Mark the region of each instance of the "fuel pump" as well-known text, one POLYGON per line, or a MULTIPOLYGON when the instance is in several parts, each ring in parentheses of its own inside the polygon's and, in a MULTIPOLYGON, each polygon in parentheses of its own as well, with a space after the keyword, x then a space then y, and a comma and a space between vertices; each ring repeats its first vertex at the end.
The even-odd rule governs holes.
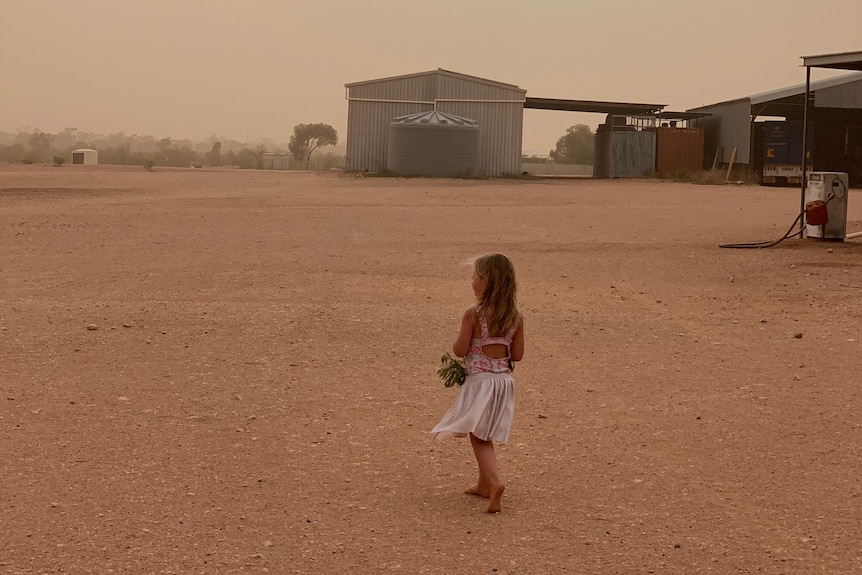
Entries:
POLYGON ((844 172, 809 172, 805 195, 805 206, 806 222, 805 229, 806 237, 829 240, 844 240, 846 233, 848 192, 849 184, 848 174, 844 172))

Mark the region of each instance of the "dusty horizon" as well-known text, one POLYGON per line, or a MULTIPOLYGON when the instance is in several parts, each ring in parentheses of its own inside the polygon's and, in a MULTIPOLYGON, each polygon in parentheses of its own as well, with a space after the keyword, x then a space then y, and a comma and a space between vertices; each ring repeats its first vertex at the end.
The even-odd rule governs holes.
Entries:
MULTIPOLYGON (((202 4, 152 0, 145 9, 107 0, 85 0, 60 7, 45 3, 1 0, 0 18, 9 24, 0 39, 0 69, 4 70, 0 130, 13 132, 27 126, 55 134, 68 126, 95 133, 135 133, 199 141, 215 134, 234 141, 288 140, 296 123, 329 123, 346 139, 347 105, 344 84, 441 68, 516 85, 527 90, 528 96, 665 104, 674 111, 732 99, 805 82, 800 56, 859 49, 857 23, 862 20, 862 3, 825 0, 814 6, 798 0, 781 3, 780 14, 769 4, 730 0, 719 10, 708 4, 659 0, 650 5, 651 16, 634 18, 624 6, 593 0, 575 4, 562 0, 544 0, 527 5, 511 2, 441 0, 432 7, 406 6, 397 0, 373 0, 362 4, 261 0, 240 4, 223 0, 202 4), (829 34, 812 34, 812 25, 821 16, 829 22, 829 34)), ((527 110, 524 117, 523 151, 547 153, 569 126, 582 123, 594 128, 604 120, 600 115, 527 110)))

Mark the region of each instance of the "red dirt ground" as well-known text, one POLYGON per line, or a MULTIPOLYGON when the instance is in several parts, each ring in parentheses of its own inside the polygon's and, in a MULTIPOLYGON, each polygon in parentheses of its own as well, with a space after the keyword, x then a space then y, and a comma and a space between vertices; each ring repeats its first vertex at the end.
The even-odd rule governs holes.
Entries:
MULTIPOLYGON (((232 573, 765 574, 862 573, 862 368, 862 244, 788 240, 769 250, 720 250, 719 243, 778 239, 799 211, 799 190, 637 181, 396 180, 279 172, 0 165, 0 573, 232 573), (456 396, 435 376, 441 354, 451 347, 462 311, 471 303, 469 259, 490 250, 509 254, 519 274, 521 308, 527 319, 525 360, 515 371, 518 393, 512 440, 497 450, 507 488, 501 515, 483 514, 485 501, 462 494, 477 473, 467 441, 432 442, 427 434, 456 396)), ((848 231, 862 231, 862 195, 852 191, 848 231)))

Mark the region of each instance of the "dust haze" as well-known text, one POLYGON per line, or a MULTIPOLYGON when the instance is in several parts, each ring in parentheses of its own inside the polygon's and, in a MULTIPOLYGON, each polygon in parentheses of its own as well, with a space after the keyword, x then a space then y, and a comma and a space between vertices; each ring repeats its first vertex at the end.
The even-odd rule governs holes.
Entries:
MULTIPOLYGON (((41 132, 56 134, 68 128, 106 136, 119 133, 202 143, 213 135, 223 142, 287 142, 295 124, 320 122, 332 125, 344 141, 347 134, 346 83, 442 68, 520 86, 531 96, 667 104, 669 110, 681 110, 804 82, 799 56, 852 50, 862 16, 862 4, 826 0, 814 6, 797 0, 784 2, 778 14, 772 4, 729 0, 718 10, 711 5, 663 0, 651 3, 651 17, 634 17, 622 6, 592 0, 576 3, 552 0, 530 3, 442 0, 432 5, 410 5, 394 0, 373 0, 360 5, 326 0, 315 2, 260 0, 239 4, 223 1, 196 4, 154 0, 142 8, 105 0, 89 0, 67 5, 6 0, 0 2, 0 19, 9 24, 0 37, 0 67, 3 71, 3 104, 0 108, 0 130, 10 134, 41 132), (811 22, 821 16, 829 20, 829 34, 811 34, 811 22), (774 23, 780 20, 781 37, 793 42, 776 42, 774 23)), ((526 110, 523 143, 524 152, 546 154, 568 127, 582 123, 595 127, 604 120, 598 116, 526 110)))

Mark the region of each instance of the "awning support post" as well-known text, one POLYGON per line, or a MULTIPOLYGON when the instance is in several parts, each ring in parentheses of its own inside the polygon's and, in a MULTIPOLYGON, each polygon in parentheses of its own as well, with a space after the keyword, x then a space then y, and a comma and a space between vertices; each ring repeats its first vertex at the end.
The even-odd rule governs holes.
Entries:
MULTIPOLYGON (((800 214, 805 210, 805 194, 807 183, 807 151, 808 147, 807 143, 808 135, 808 116, 810 85, 810 66, 806 66, 806 81, 803 120, 802 155, 801 187, 800 194, 800 214)), ((800 218, 800 227, 799 232, 800 238, 802 238, 805 224, 805 218, 800 218)))

